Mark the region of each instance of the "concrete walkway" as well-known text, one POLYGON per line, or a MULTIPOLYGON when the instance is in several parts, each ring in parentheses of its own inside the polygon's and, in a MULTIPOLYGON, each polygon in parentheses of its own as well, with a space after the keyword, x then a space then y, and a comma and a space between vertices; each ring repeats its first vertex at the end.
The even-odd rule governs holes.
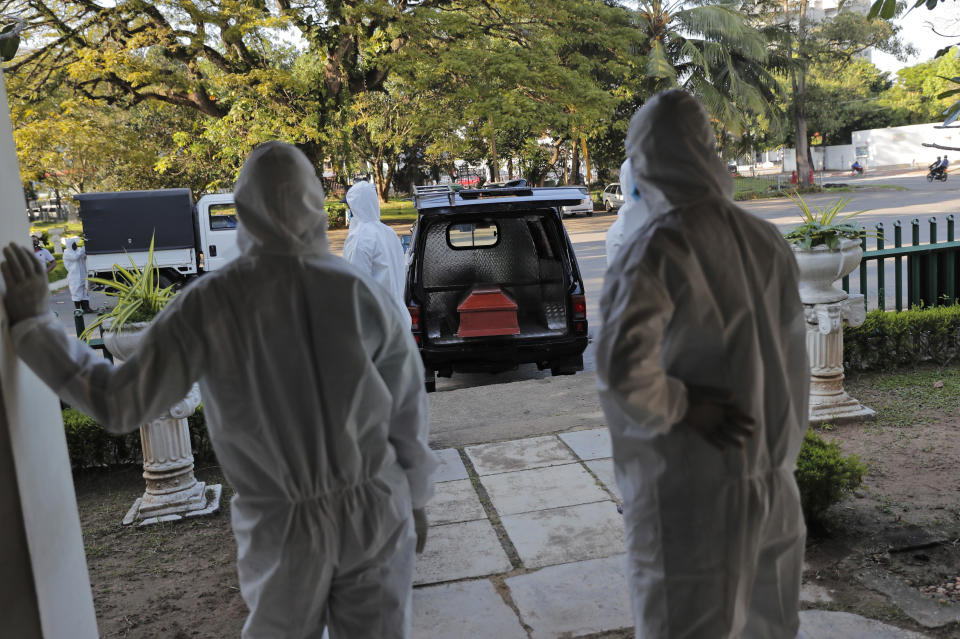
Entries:
MULTIPOLYGON (((436 475, 436 496, 426 509, 431 523, 426 550, 418 559, 415 574, 413 636, 417 639, 454 639, 458 638, 537 639, 580 637, 632 627, 625 566, 623 521, 617 510, 618 491, 614 481, 609 435, 605 427, 582 430, 438 450, 442 464, 436 475)), ((921 635, 846 613, 813 610, 802 613, 802 635, 809 639, 922 639, 921 635)))

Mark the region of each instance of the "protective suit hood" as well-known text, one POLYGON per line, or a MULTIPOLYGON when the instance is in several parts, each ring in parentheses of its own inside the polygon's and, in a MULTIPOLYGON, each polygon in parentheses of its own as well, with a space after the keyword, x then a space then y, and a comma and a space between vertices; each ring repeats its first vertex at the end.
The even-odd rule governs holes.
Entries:
POLYGON ((254 149, 244 163, 234 189, 236 208, 239 220, 238 231, 238 246, 243 253, 254 253, 314 256, 326 253, 328 249, 326 234, 327 216, 324 207, 324 191, 312 165, 303 153, 291 145, 278 142, 269 142, 254 149))
POLYGON ((682 90, 670 90, 659 94, 643 106, 631 119, 625 147, 632 166, 632 175, 652 214, 660 215, 674 208, 711 197, 731 199, 733 191, 733 182, 725 166, 717 155, 715 134, 705 110, 695 98, 682 90))
POLYGON ((361 181, 353 185, 346 193, 346 201, 353 216, 351 223, 376 222, 380 221, 380 215, 379 198, 375 187, 371 182, 361 181))

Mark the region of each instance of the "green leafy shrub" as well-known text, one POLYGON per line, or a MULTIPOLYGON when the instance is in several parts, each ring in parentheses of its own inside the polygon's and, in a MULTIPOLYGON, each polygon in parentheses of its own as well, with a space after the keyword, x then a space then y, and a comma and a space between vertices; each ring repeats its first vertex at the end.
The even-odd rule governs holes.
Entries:
POLYGON ((797 468, 795 474, 799 488, 804 516, 808 523, 818 523, 828 508, 839 502, 848 494, 860 486, 866 467, 857 456, 844 456, 838 444, 834 441, 828 442, 810 428, 805 434, 803 444, 797 460, 797 468))
POLYGON ((347 205, 340 202, 325 202, 325 207, 328 217, 328 227, 331 229, 345 228, 346 224, 346 217, 347 205))
MULTIPOLYGON (((76 470, 87 468, 139 463, 143 462, 139 429, 122 436, 112 436, 94 419, 72 408, 66 408, 62 413, 69 456, 72 468, 76 470)), ((202 406, 188 418, 188 423, 195 462, 213 461, 215 458, 205 422, 202 406)))
POLYGON ((858 327, 845 327, 844 332, 844 361, 847 371, 866 371, 913 366, 926 362, 934 362, 941 365, 949 363, 960 355, 960 305, 910 309, 898 313, 875 310, 867 314, 864 324, 858 327))

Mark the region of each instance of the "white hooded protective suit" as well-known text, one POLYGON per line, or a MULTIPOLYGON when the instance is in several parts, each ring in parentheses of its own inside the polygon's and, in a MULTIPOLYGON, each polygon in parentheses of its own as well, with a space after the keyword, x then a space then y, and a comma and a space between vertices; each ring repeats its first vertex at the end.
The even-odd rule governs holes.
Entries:
POLYGON ((606 251, 608 267, 615 262, 617 253, 626 240, 643 224, 648 214, 647 208, 635 186, 630 159, 628 157, 622 164, 620 170, 620 184, 624 199, 624 203, 618 211, 616 220, 608 230, 606 237, 606 251))
POLYGON ((68 284, 72 301, 77 302, 89 299, 87 289, 86 257, 85 248, 78 244, 79 238, 67 238, 62 257, 64 266, 67 271, 68 284), (76 249, 71 248, 76 242, 78 245, 76 249))
POLYGON ((626 144, 636 183, 651 212, 645 224, 631 237, 607 272, 600 306, 602 326, 597 343, 597 367, 601 402, 612 437, 616 477, 623 496, 633 606, 638 639, 792 639, 798 635, 798 604, 805 531, 793 469, 808 421, 808 371, 803 313, 798 294, 796 261, 775 227, 740 210, 731 200, 732 182, 715 150, 714 132, 701 105, 687 93, 672 91, 657 95, 632 118, 626 144), (688 389, 699 385, 727 391, 739 409, 755 420, 755 432, 742 449, 717 450, 682 421, 688 406, 688 389))
POLYGON ((405 276, 405 261, 403 248, 398 236, 390 227, 380 222, 379 198, 375 187, 372 183, 361 181, 353 185, 346 193, 346 201, 353 215, 348 234, 343 246, 343 258, 384 287, 396 305, 406 314, 407 310, 404 298, 405 276))
POLYGON ((243 630, 243 638, 317 638, 328 621, 332 638, 407 637, 415 540, 411 509, 423 507, 433 493, 431 474, 438 462, 428 447, 428 415, 421 360, 409 328, 409 317, 379 300, 379 287, 327 250, 323 190, 307 158, 292 146, 271 142, 254 150, 244 165, 235 188, 241 255, 221 270, 206 276, 182 292, 151 324, 137 353, 117 368, 65 333, 52 314, 19 322, 13 329, 16 351, 57 393, 115 433, 130 432, 183 398, 194 381, 199 381, 213 446, 226 478, 235 490, 231 516, 238 547, 240 590, 251 611, 243 630))

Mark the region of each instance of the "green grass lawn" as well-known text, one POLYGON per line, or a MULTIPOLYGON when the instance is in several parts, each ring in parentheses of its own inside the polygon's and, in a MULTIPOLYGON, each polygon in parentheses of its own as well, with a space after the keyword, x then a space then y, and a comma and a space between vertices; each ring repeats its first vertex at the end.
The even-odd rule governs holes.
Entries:
POLYGON ((416 221, 417 217, 416 209, 414 208, 412 200, 408 199, 394 199, 381 205, 381 219, 385 222, 412 222, 416 221))

